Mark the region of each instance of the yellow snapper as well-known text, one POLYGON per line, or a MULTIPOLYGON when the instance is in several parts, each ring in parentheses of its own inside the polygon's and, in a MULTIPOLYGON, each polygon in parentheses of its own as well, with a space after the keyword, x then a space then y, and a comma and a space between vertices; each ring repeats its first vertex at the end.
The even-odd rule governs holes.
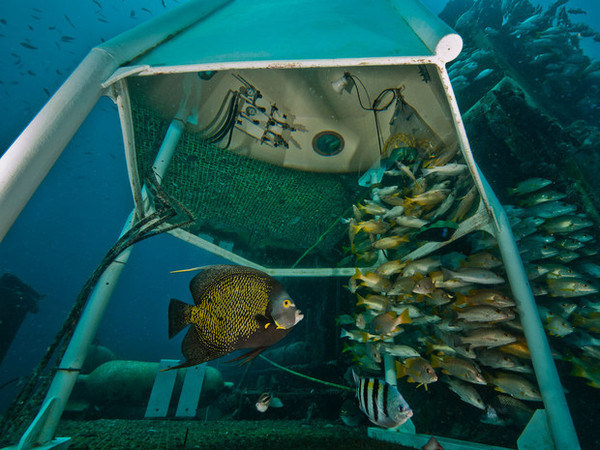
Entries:
POLYGON ((592 311, 585 314, 573 314, 573 325, 580 327, 585 328, 589 331, 597 333, 600 332, 600 312, 596 311, 592 311))
POLYGON ((364 274, 357 268, 354 275, 351 279, 363 281, 362 282, 361 286, 365 286, 369 288, 378 292, 386 292, 391 286, 391 282, 386 278, 376 273, 372 272, 365 272, 364 274))
POLYGON ((413 358, 408 358, 402 363, 396 361, 396 374, 397 378, 401 378, 407 376, 407 381, 413 383, 418 383, 418 386, 424 385, 425 389, 427 389, 427 385, 437 381, 438 377, 434 370, 428 361, 420 357, 415 357, 413 358))
POLYGON ((366 203, 368 204, 364 205, 359 204, 358 207, 361 212, 366 214, 379 216, 385 214, 388 210, 385 208, 377 204, 373 203, 366 203))
POLYGON ((485 410, 486 408, 484 403, 481 397, 474 387, 468 384, 452 378, 447 378, 449 379, 443 380, 449 385, 450 389, 454 392, 464 401, 480 409, 485 410))
POLYGON ((499 391, 521 400, 540 401, 542 400, 541 395, 537 387, 528 380, 518 375, 508 373, 500 372, 495 376, 490 376, 490 383, 496 386, 495 389, 499 391))
POLYGON ((391 298, 380 295, 370 294, 364 297, 357 294, 358 301, 355 306, 365 305, 368 309, 376 311, 383 311, 387 309, 391 298))
POLYGON ((445 200, 450 191, 451 190, 445 189, 438 189, 434 190, 427 191, 422 194, 417 195, 411 198, 407 197, 405 200, 405 207, 414 204, 429 209, 434 207, 439 204, 445 200))
POLYGON ((456 294, 457 300, 455 304, 459 306, 493 305, 502 308, 516 306, 515 302, 503 293, 500 291, 492 289, 478 289, 470 291, 468 296, 458 293, 456 294))
POLYGON ((380 347, 380 351, 385 354, 388 354, 399 358, 404 359, 412 357, 420 357, 419 352, 410 346, 398 344, 394 344, 383 342, 380 347))
POLYGON ((389 236, 381 238, 372 243, 372 247, 381 250, 396 248, 402 244, 408 242, 409 240, 408 236, 389 236))
POLYGON ((303 317, 288 294, 280 283, 265 273, 249 267, 229 265, 205 266, 191 281, 190 288, 195 305, 190 305, 172 298, 169 307, 169 339, 173 337, 187 326, 192 325, 182 342, 182 352, 186 359, 184 363, 171 369, 191 366, 215 359, 239 349, 248 348, 254 349, 235 360, 243 359, 243 363, 248 362, 268 347, 282 339, 303 317))
POLYGON ((520 339, 516 341, 508 344, 506 344, 498 347, 499 350, 505 353, 516 356, 520 358, 532 359, 525 339, 520 339))
POLYGON ((380 275, 387 277, 399 272, 405 267, 407 263, 400 260, 390 260, 392 261, 387 261, 378 267, 375 272, 380 275))
POLYGON ((370 220, 368 221, 364 221, 360 222, 355 225, 353 225, 355 233, 361 230, 365 231, 371 234, 381 234, 386 232, 390 228, 390 224, 387 223, 381 220, 370 220))
POLYGON ((502 265, 502 261, 492 254, 488 252, 478 252, 467 257, 463 265, 467 267, 479 268, 488 269, 492 269, 502 265))
POLYGON ((460 358, 443 355, 437 355, 433 354, 431 357, 431 366, 434 368, 442 368, 443 373, 454 376, 470 383, 486 385, 487 384, 478 366, 472 361, 460 358))
POLYGON ((477 328, 460 338, 461 343, 470 345, 471 348, 483 347, 492 348, 505 345, 516 341, 518 339, 506 331, 496 328, 477 328))
POLYGON ((485 284, 499 284, 504 283, 504 279, 490 270, 478 268, 462 268, 454 271, 444 268, 441 269, 444 276, 444 281, 452 279, 470 283, 485 284))
POLYGON ((409 310, 407 309, 398 316, 395 312, 391 311, 377 315, 372 321, 372 325, 374 332, 380 335, 386 335, 394 332, 399 325, 411 323, 412 321, 409 315, 409 310))
POLYGON ((573 365, 573 369, 572 374, 573 376, 585 378, 589 381, 588 385, 596 388, 600 388, 600 371, 597 360, 583 357, 585 358, 580 359, 573 356, 574 357, 569 358, 573 365))
POLYGON ((518 183, 515 188, 508 189, 508 195, 522 195, 534 192, 539 190, 551 184, 553 182, 549 180, 541 178, 531 178, 518 183))
POLYGON ((460 201, 456 210, 452 216, 450 216, 449 220, 455 222, 461 221, 471 208, 475 199, 477 196, 477 190, 474 185, 465 195, 460 201))
POLYGON ((360 342, 376 341, 380 339, 380 337, 360 330, 352 330, 348 331, 348 330, 342 328, 340 338, 348 338, 355 341, 360 342))
POLYGON ((470 322, 498 322, 511 320, 515 318, 515 314, 509 309, 502 309, 495 306, 487 305, 479 305, 463 308, 454 308, 458 318, 470 322))
POLYGON ((574 297, 597 293, 598 289, 585 280, 574 278, 549 279, 547 281, 550 296, 555 297, 574 297))

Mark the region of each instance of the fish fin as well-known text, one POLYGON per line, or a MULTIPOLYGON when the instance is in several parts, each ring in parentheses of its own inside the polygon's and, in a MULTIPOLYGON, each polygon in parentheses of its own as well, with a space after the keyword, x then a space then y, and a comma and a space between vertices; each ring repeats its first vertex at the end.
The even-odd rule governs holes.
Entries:
POLYGON ((412 320, 409 315, 409 309, 407 308, 400 314, 401 322, 400 320, 399 324, 408 324, 412 323, 412 320))
POLYGON ((196 365, 222 356, 226 353, 210 353, 206 348, 203 341, 196 328, 192 327, 188 331, 182 343, 182 352, 186 360, 184 363, 161 371, 164 371, 188 367, 196 365))
POLYGON ((406 374, 406 368, 403 364, 396 360, 395 362, 396 374, 396 378, 401 378, 405 376, 406 374))
POLYGON ((160 372, 163 372, 177 369, 189 367, 198 364, 190 361, 187 361, 179 365, 163 369, 160 370, 160 372))
POLYGON ((441 360, 440 356, 435 354, 431 354, 430 362, 432 367, 435 368, 441 367, 442 360, 441 360))
POLYGON ((241 361, 239 365, 241 366, 251 361, 267 348, 268 347, 258 347, 240 356, 226 362, 230 363, 242 360, 241 361))
POLYGON ((272 323, 265 315, 259 314, 257 314, 256 313, 255 318, 258 324, 261 329, 265 329, 272 323))
POLYGON ((361 305, 366 304, 366 300, 360 294, 356 294, 358 299, 356 306, 360 306, 361 305))
POLYGON ((176 299, 171 299, 169 304, 168 315, 168 334, 170 340, 172 338, 190 324, 190 314, 192 306, 186 303, 176 299))
POLYGON ((170 271, 171 274, 176 273, 188 272, 193 271, 201 270, 205 268, 207 266, 202 266, 198 267, 190 268, 186 269, 182 269, 170 271))
POLYGON ((284 406, 281 400, 282 399, 280 399, 276 397, 272 397, 271 400, 270 404, 269 406, 273 408, 280 408, 284 406))
POLYGON ((443 281, 446 281, 454 278, 454 273, 448 269, 447 269, 443 267, 441 269, 443 276, 443 281))
POLYGON ((364 343, 368 341, 369 339, 369 334, 367 332, 361 331, 360 334, 362 338, 362 342, 364 343))
POLYGON ((454 303, 451 307, 456 310, 455 308, 461 308, 468 305, 468 297, 465 295, 458 292, 456 294, 456 299, 454 303))

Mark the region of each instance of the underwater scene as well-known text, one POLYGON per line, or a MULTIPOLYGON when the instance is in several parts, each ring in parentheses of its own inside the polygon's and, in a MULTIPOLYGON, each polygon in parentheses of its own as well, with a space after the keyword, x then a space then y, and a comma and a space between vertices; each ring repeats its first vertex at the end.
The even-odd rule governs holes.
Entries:
POLYGON ((0 448, 147 449, 286 448, 415 449, 600 449, 600 177, 600 4, 583 0, 427 0, 359 2, 274 1, 92 0, 69 2, 25 1, 0 6, 1 103, 0 216, 0 448), (284 19, 296 15, 306 34, 284 19))

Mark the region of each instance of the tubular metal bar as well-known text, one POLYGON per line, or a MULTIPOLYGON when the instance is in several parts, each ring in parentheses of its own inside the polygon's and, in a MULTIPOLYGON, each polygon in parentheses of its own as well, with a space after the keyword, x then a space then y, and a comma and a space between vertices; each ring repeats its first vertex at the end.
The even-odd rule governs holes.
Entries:
POLYGON ((20 213, 104 91, 102 84, 117 68, 166 40, 226 4, 230 0, 192 0, 170 11, 108 41, 92 50, 35 117, 0 159, 0 241, 2 240, 20 213))
POLYGON ((129 93, 125 80, 119 80, 113 85, 114 97, 114 102, 117 104, 121 126, 127 167, 129 180, 134 202, 136 214, 138 218, 144 217, 144 213, 142 195, 142 182, 140 181, 137 163, 135 147, 135 135, 131 111, 131 103, 129 93))
MULTIPOLYGON (((90 344, 95 336, 102 317, 118 280, 129 258, 132 247, 128 247, 113 261, 100 278, 93 291, 61 361, 60 366, 54 377, 43 404, 53 402, 46 419, 34 441, 40 444, 44 444, 52 439, 67 401, 83 365, 90 344)), ((127 232, 133 224, 134 211, 129 217, 122 231, 121 236, 127 232)), ((21 441, 27 438, 33 428, 31 426, 24 435, 21 441)))
POLYGON ((483 175, 479 171, 479 175, 491 206, 494 210, 498 226, 496 237, 520 317, 526 339, 530 352, 533 365, 545 408, 551 432, 557 449, 579 449, 580 445, 568 407, 564 393, 546 336, 516 243, 505 211, 483 175))
POLYGON ((524 268, 507 216, 501 204, 477 165, 473 157, 457 102, 453 92, 449 77, 444 65, 438 65, 438 72, 448 98, 462 153, 468 165, 482 199, 492 217, 495 227, 494 234, 498 242, 501 254, 516 304, 520 315, 536 376, 546 410, 550 428, 556 449, 576 449, 580 448, 577 436, 553 359, 524 268))
MULTIPOLYGON (((61 362, 60 367, 69 370, 58 370, 52 382, 44 402, 51 404, 46 420, 40 429, 37 441, 43 443, 48 442, 52 438, 83 363, 92 340, 96 334, 98 326, 110 299, 115 286, 129 258, 132 248, 131 246, 124 250, 106 270, 96 285, 78 325, 61 362)), ((176 119, 172 123, 154 162, 153 167, 159 182, 162 180, 171 160, 181 135, 184 125, 181 120, 176 119)), ((137 208, 132 211, 121 233, 121 237, 132 227, 135 217, 143 217, 137 215, 139 210, 144 205, 140 203, 137 208)), ((125 147, 134 155, 134 143, 132 134, 127 132, 124 126, 123 138, 125 147)), ((120 91, 124 95, 119 103, 120 110, 123 102, 128 103, 129 99, 126 87, 120 91)), ((148 198, 146 185, 141 188, 141 196, 148 198)), ((30 430, 34 430, 33 425, 24 436, 30 439, 30 430)), ((128 117, 124 109, 121 113, 121 118, 128 117)), ((131 123, 126 120, 121 120, 126 124, 131 123)))

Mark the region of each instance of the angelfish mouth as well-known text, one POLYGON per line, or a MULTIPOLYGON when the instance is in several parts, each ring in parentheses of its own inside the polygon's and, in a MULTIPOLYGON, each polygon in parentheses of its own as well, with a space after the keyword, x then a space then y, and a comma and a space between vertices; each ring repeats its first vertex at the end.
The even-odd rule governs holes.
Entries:
POLYGON ((302 314, 300 310, 297 310, 295 314, 295 321, 294 325, 298 323, 298 322, 304 318, 304 315, 302 314))

